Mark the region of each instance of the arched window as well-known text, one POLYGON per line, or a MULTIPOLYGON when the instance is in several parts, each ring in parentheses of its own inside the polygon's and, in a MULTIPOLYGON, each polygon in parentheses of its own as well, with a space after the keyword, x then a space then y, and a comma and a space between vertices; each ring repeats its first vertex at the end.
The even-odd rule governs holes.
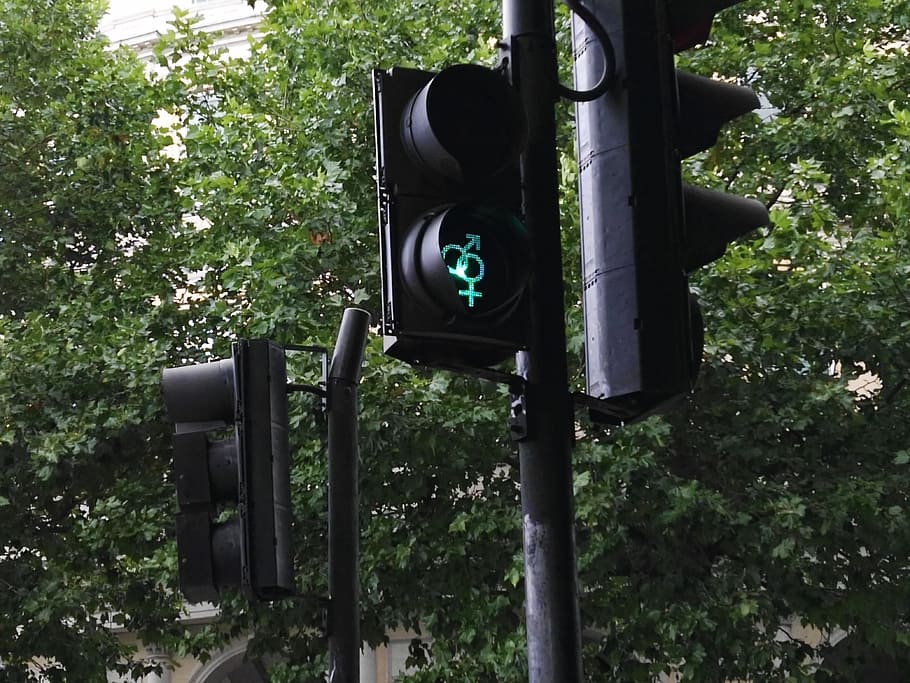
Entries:
POLYGON ((189 680, 189 683, 268 683, 269 679, 263 667, 257 662, 248 661, 246 657, 247 643, 243 641, 227 648, 220 653, 194 673, 189 680))

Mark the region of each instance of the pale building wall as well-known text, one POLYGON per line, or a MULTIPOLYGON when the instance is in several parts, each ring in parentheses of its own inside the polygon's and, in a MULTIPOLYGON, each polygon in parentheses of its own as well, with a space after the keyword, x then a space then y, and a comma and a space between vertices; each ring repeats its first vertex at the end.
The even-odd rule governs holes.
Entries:
MULTIPOLYGON (((248 641, 246 636, 234 640, 204 663, 189 657, 177 657, 159 648, 143 644, 132 634, 125 631, 119 634, 122 640, 136 648, 135 659, 162 665, 162 674, 148 674, 141 683, 224 683, 229 674, 231 683, 267 683, 268 678, 262 679, 244 659, 248 641)), ((388 634, 389 643, 374 650, 364 646, 360 658, 360 683, 395 683, 398 675, 406 671, 405 663, 413 633, 396 629, 388 634)), ((217 610, 205 605, 200 609, 192 605, 185 620, 188 625, 205 623, 217 617, 217 610)), ((107 683, 137 683, 131 679, 111 673, 107 678, 107 683)))
POLYGON ((99 28, 114 45, 132 46, 142 58, 149 58, 153 47, 161 35, 171 29, 169 23, 173 18, 173 7, 180 7, 200 16, 201 20, 197 25, 198 30, 220 33, 217 44, 228 49, 230 54, 240 56, 248 53, 248 37, 258 35, 260 19, 265 10, 265 3, 257 2, 253 8, 244 0, 110 0, 108 11, 99 28))

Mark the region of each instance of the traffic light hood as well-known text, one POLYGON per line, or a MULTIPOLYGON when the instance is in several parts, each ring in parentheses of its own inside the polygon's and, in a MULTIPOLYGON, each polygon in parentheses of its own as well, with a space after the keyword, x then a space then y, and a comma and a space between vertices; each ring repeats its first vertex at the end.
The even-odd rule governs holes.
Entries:
POLYGON ((460 183, 483 183, 516 162, 526 143, 527 137, 526 117, 517 93, 502 75, 479 65, 461 64, 446 68, 434 76, 409 102, 402 117, 401 139, 406 152, 413 162, 447 179, 460 183))
POLYGON ((759 107, 760 103, 759 98, 751 88, 737 85, 677 70, 677 88, 679 103, 678 139, 677 143, 680 156, 684 158, 708 149, 717 143, 719 133, 723 125, 759 107))

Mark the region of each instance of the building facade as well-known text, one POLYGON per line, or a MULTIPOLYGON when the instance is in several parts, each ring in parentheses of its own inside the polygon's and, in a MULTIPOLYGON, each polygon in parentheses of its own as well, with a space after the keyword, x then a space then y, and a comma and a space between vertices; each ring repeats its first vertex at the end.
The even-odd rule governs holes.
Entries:
POLYGON ((153 48, 162 34, 169 30, 169 23, 173 18, 173 8, 178 7, 199 16, 198 30, 218 34, 217 44, 229 50, 231 54, 239 55, 248 54, 248 39, 258 34, 261 17, 265 10, 265 3, 257 2, 252 7, 244 0, 110 0, 108 11, 99 28, 114 45, 126 45, 136 50, 141 57, 149 59, 153 48))
MULTIPOLYGON (((191 657, 180 657, 157 646, 140 642, 130 633, 122 629, 117 633, 123 640, 136 648, 136 658, 148 664, 161 666, 161 674, 147 674, 141 683, 269 683, 267 667, 258 662, 250 661, 247 656, 248 636, 236 639, 220 650, 204 663, 191 657)), ((360 683, 394 683, 399 675, 405 671, 410 642, 413 634, 403 631, 393 631, 387 634, 388 644, 375 649, 364 647, 360 659, 360 683)), ((210 604, 188 605, 181 621, 188 628, 200 627, 218 619, 218 609, 210 604)), ((130 678, 111 673, 107 678, 108 683, 136 683, 130 678)))

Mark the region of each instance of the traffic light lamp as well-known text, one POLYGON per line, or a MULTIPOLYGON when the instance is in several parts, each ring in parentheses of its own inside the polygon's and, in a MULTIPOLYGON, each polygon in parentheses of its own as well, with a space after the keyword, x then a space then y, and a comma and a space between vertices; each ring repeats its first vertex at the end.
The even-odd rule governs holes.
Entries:
MULTIPOLYGON (((674 52, 706 40, 715 10, 738 3, 720 0, 599 0, 590 6, 613 43, 617 86, 593 101, 578 103, 576 111, 579 157, 587 390, 593 417, 612 422, 630 421, 654 411, 688 392, 695 382, 704 349, 700 307, 688 287, 688 273, 721 257, 730 242, 770 221, 763 203, 681 183, 681 160, 715 145, 722 125, 758 107, 759 100, 751 89, 675 70, 674 52)), ((574 19, 576 83, 591 84, 604 70, 604 51, 586 25, 574 19)))
POLYGON ((252 599, 271 600, 293 594, 294 588, 291 550, 290 465, 286 362, 283 348, 267 340, 242 340, 233 344, 231 358, 202 364, 164 369, 161 382, 168 418, 176 424, 173 440, 174 470, 178 503, 176 530, 180 587, 189 602, 216 601, 223 589, 242 588, 252 599))
POLYGON ((497 364, 527 344, 530 304, 526 290, 531 258, 530 238, 520 220, 521 188, 518 163, 527 135, 521 100, 502 73, 476 65, 460 64, 435 73, 401 68, 373 72, 383 315, 382 326, 386 353, 412 363, 466 370, 497 364))

